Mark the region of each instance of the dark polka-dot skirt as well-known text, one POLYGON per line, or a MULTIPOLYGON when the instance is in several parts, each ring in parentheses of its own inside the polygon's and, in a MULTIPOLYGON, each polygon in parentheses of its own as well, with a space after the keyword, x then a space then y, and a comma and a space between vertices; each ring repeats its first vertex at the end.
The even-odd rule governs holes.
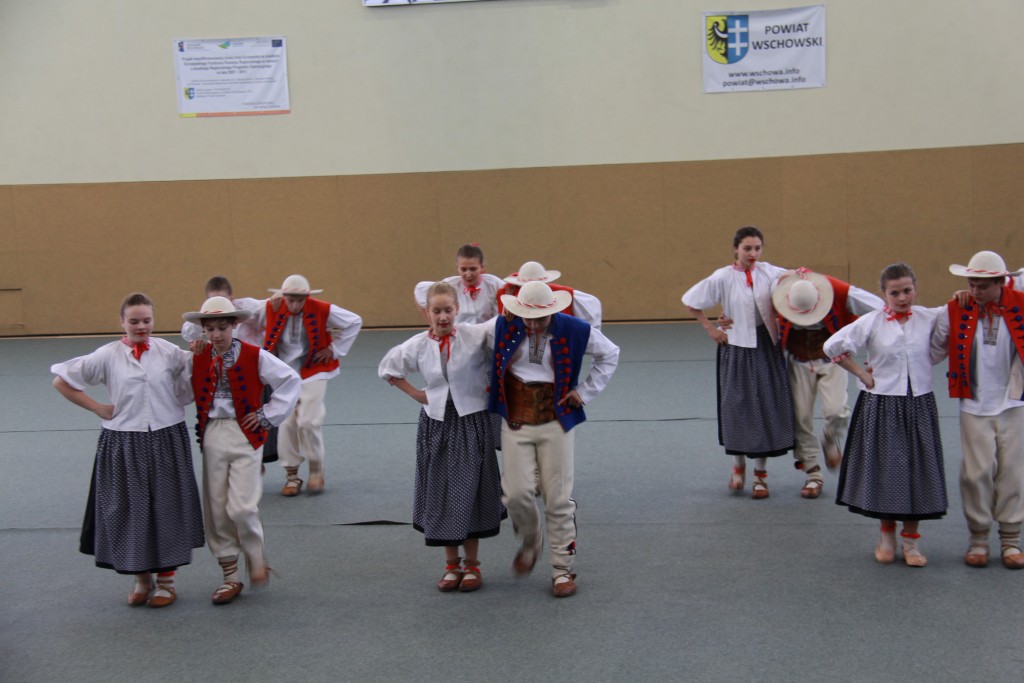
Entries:
POLYGON ((103 429, 100 436, 80 542, 80 552, 94 556, 96 565, 126 574, 166 571, 191 563, 192 549, 203 547, 205 543, 201 505, 193 468, 188 430, 184 422, 160 430, 148 432, 125 432, 103 429))
POLYGON ((449 396, 443 421, 431 419, 423 409, 420 413, 417 436, 417 457, 413 511, 413 527, 423 533, 427 546, 447 546, 460 545, 470 538, 484 538, 498 535, 501 522, 507 515, 501 500, 500 472, 494 447, 490 413, 483 411, 460 417, 449 396))
POLYGON ((861 391, 852 418, 839 477, 836 503, 848 507, 850 511, 869 517, 902 520, 938 519, 945 515, 948 505, 936 402, 932 393, 919 396, 884 396, 861 391))
POLYGON ((718 392, 717 396, 719 439, 727 454, 754 457, 771 457, 783 455, 795 447, 793 403, 782 348, 772 343, 770 335, 764 326, 757 326, 757 348, 748 348, 729 345, 719 346, 717 358, 718 392))

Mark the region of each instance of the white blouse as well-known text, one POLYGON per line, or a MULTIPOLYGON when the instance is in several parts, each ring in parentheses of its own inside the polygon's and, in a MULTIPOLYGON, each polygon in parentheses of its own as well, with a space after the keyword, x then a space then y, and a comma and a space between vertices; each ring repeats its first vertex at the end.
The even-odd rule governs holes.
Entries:
POLYGON ((931 337, 940 316, 947 314, 945 306, 934 308, 913 306, 911 315, 902 326, 897 320, 887 320, 888 315, 883 309, 868 313, 830 337, 824 344, 824 351, 832 359, 846 354, 857 355, 866 351, 868 364, 873 370, 874 388, 868 390, 858 379, 858 388, 878 395, 907 396, 908 380, 914 397, 933 392, 932 366, 942 360, 941 355, 932 352, 931 337))
POLYGON ((458 325, 452 335, 450 355, 447 361, 447 380, 442 369, 440 344, 436 339, 429 338, 426 330, 390 350, 379 364, 378 373, 380 378, 404 378, 417 371, 426 382, 427 405, 423 407, 430 418, 443 421, 447 399, 450 394, 458 414, 462 416, 487 410, 487 388, 493 338, 494 320, 482 323, 458 325))
POLYGON ((103 427, 114 431, 137 432, 156 431, 185 421, 184 406, 192 402, 190 378, 186 371, 191 357, 190 353, 163 339, 150 337, 148 350, 137 360, 133 357, 132 349, 119 340, 106 344, 90 354, 52 365, 50 371, 75 389, 84 391, 87 386, 105 385, 114 408, 113 419, 101 421, 103 427))
MULTIPOLYGON (((453 286, 457 291, 459 311, 456 320, 456 324, 475 323, 481 323, 491 319, 498 314, 496 292, 505 284, 502 279, 488 273, 482 273, 480 277, 480 290, 477 294, 475 299, 466 291, 461 277, 457 275, 445 278, 443 281, 453 286)), ((434 282, 428 281, 418 282, 414 289, 414 296, 418 306, 423 310, 427 307, 427 292, 434 282)))
POLYGON ((775 280, 787 270, 759 260, 752 270, 753 288, 748 286, 745 272, 731 265, 720 268, 688 290, 682 297, 683 304, 702 311, 722 304, 724 314, 733 320, 731 329, 725 330, 729 344, 746 348, 757 348, 756 328, 759 320, 764 323, 774 343, 778 344, 778 324, 771 297, 772 287, 775 280))

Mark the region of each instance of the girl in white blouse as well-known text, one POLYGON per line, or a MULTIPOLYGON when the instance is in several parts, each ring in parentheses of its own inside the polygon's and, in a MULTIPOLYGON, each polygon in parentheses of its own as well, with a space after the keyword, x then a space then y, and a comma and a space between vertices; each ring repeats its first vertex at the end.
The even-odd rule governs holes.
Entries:
POLYGON ((391 349, 379 365, 378 375, 422 404, 417 435, 413 520, 414 527, 424 534, 426 546, 444 546, 446 566, 437 588, 443 592, 477 590, 482 584, 478 555, 479 539, 497 535, 505 512, 501 499, 500 475, 495 450, 496 439, 487 410, 487 371, 490 366, 489 329, 493 329, 494 322, 455 325, 458 309, 458 293, 449 283, 437 282, 427 292, 427 312, 431 328, 391 349), (417 389, 405 378, 418 371, 427 383, 426 389, 417 389), (460 565, 459 546, 465 549, 465 558, 460 565))
POLYGON ((183 406, 192 401, 185 370, 191 354, 162 339, 152 337, 154 304, 143 293, 129 295, 121 305, 121 324, 126 336, 87 355, 51 366, 55 387, 66 399, 103 419, 80 544, 81 552, 95 556, 95 565, 135 576, 134 587, 127 600, 130 606, 164 607, 175 602, 174 572, 177 567, 190 563, 192 549, 204 546, 202 512, 192 463, 190 443, 183 406), (84 392, 86 386, 105 385, 112 404, 102 404, 84 392))
POLYGON ((718 346, 717 369, 719 440, 728 455, 733 455, 733 473, 729 483, 729 490, 740 493, 744 486, 747 457, 754 460, 753 499, 768 498, 766 462, 768 457, 780 456, 793 449, 795 444, 792 398, 783 354, 778 342, 778 323, 771 297, 772 283, 787 270, 761 261, 764 238, 760 230, 750 226, 739 229, 733 239, 734 263, 715 271, 684 294, 682 300, 718 346), (717 305, 722 305, 724 315, 732 320, 730 329, 724 330, 713 325, 702 311, 717 305))
POLYGON ((901 545, 906 565, 923 568, 927 560, 917 547, 919 520, 941 518, 948 508, 937 409, 932 389, 932 365, 942 358, 931 349, 931 337, 940 315, 944 315, 945 307, 927 308, 913 305, 916 299, 916 278, 911 268, 902 262, 888 266, 881 274, 881 285, 886 305, 881 310, 866 314, 831 337, 824 344, 825 353, 857 378, 861 391, 851 421, 838 484, 837 503, 848 507, 850 511, 880 520, 881 535, 874 552, 877 562, 893 563, 896 552, 896 522, 902 520, 901 545), (862 367, 851 356, 866 352, 867 364, 862 367))

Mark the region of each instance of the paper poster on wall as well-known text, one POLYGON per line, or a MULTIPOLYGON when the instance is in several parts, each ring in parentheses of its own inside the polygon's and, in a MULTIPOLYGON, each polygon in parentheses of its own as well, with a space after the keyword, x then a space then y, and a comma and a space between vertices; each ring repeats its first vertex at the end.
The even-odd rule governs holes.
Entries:
POLYGON ((285 40, 283 36, 221 39, 182 39, 174 41, 175 68, 179 117, 196 117, 283 114, 290 111, 285 40))
POLYGON ((826 13, 823 4, 805 7, 767 11, 735 12, 705 12, 701 28, 704 35, 703 68, 703 86, 706 93, 736 92, 824 87, 826 79, 825 62, 825 45, 826 13))
POLYGON ((430 4, 454 2, 458 2, 477 1, 475 0, 363 0, 364 6, 392 6, 416 4, 430 4))

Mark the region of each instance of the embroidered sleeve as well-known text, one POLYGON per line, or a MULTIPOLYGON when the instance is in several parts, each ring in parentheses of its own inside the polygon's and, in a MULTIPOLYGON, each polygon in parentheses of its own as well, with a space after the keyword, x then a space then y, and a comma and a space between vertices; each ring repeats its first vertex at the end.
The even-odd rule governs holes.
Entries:
POLYGON ((841 354, 838 356, 831 358, 831 362, 837 364, 847 358, 851 357, 851 353, 847 352, 841 354))

